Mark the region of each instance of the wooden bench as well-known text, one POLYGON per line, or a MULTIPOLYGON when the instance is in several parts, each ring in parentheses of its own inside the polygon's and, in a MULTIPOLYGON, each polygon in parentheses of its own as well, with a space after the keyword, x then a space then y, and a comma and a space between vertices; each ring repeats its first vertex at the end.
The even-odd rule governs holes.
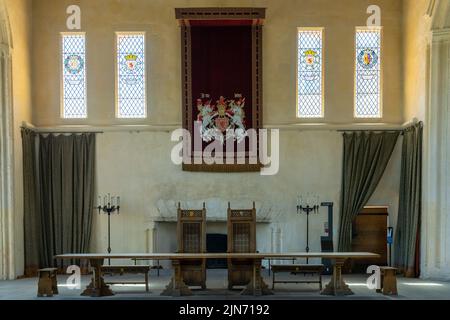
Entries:
POLYGON ((37 296, 40 297, 46 296, 49 297, 53 297, 54 294, 58 294, 57 279, 57 268, 46 268, 42 269, 38 269, 38 276, 39 277, 38 284, 38 289, 37 296))
POLYGON ((132 265, 117 265, 112 266, 108 265, 105 265, 101 267, 102 274, 113 274, 111 275, 118 274, 122 276, 124 273, 131 274, 144 274, 144 281, 123 281, 105 282, 105 284, 113 285, 116 284, 145 284, 146 292, 149 292, 149 278, 150 266, 132 265))
POLYGON ((396 278, 397 268, 391 267, 380 267, 381 275, 381 289, 377 290, 377 292, 382 293, 384 294, 382 295, 398 295, 397 286, 397 280, 396 278))
MULTIPOLYGON (((157 277, 161 276, 160 275, 160 270, 162 270, 163 269, 161 265, 160 264, 160 260, 156 260, 156 265, 150 267, 150 269, 154 269, 157 270, 157 277)), ((139 258, 133 258, 132 261, 134 261, 134 265, 137 265, 138 261, 147 261, 151 260, 153 261, 155 259, 139 258)))
POLYGON ((283 265, 277 264, 272 264, 271 268, 273 275, 272 289, 275 289, 275 283, 318 283, 321 291, 322 289, 322 273, 324 269, 324 264, 287 264, 283 265), (295 275, 300 274, 318 274, 318 280, 306 279, 308 280, 276 280, 275 274, 281 272, 288 272, 295 275))

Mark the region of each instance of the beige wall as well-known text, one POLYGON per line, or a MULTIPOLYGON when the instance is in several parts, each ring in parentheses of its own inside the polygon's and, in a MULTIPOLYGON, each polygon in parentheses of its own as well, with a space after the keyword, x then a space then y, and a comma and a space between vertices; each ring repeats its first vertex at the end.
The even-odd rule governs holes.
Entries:
POLYGON ((404 114, 405 122, 411 121, 414 117, 420 120, 425 120, 425 112, 428 98, 427 94, 428 88, 427 78, 429 65, 427 64, 429 52, 428 47, 428 37, 430 30, 430 25, 431 19, 425 17, 429 0, 403 0, 403 10, 404 14, 403 23, 404 40, 403 42, 404 78, 404 114))
POLYGON ((32 42, 31 35, 31 0, 6 0, 6 5, 8 12, 10 21, 13 45, 12 57, 13 91, 14 146, 14 175, 15 193, 14 197, 15 205, 15 214, 14 219, 16 227, 14 231, 15 245, 14 243, 16 275, 23 275, 24 259, 23 222, 23 199, 22 154, 20 127, 22 121, 31 121, 31 108, 32 104, 31 89, 31 46, 32 42))
POLYGON ((366 24, 366 9, 371 4, 379 4, 382 10, 382 23, 384 27, 384 47, 384 74, 384 122, 403 123, 402 92, 401 20, 402 0, 343 0, 337 1, 315 0, 288 0, 220 1, 142 0, 124 1, 112 0, 68 1, 38 0, 33 2, 33 20, 34 104, 33 121, 35 125, 80 124, 104 125, 130 123, 130 121, 114 119, 114 31, 134 29, 147 31, 149 80, 148 87, 148 101, 149 115, 148 119, 131 123, 154 124, 181 123, 180 62, 179 28, 174 16, 174 7, 197 6, 259 6, 268 8, 264 34, 264 118, 266 124, 275 124, 296 122, 296 28, 300 26, 325 26, 325 121, 333 123, 353 123, 354 27, 366 24), (67 31, 65 9, 70 4, 80 4, 82 11, 82 29, 87 32, 88 96, 89 119, 85 120, 60 120, 59 32, 67 31))
MULTIPOLYGON (((69 1, 35 0, 33 6, 33 124, 40 126, 74 125, 83 124, 97 125, 128 124, 176 124, 181 122, 180 63, 179 29, 174 14, 174 7, 197 6, 256 6, 267 7, 267 19, 264 31, 264 123, 273 125, 296 122, 296 28, 300 26, 325 26, 326 83, 325 87, 326 101, 324 122, 346 124, 354 122, 353 111, 354 27, 366 24, 366 6, 378 3, 382 8, 384 31, 384 70, 384 123, 403 123, 401 35, 401 1, 385 0, 352 0, 330 1, 323 0, 219 1, 131 0, 127 1, 109 0, 69 1), (114 31, 137 29, 147 31, 149 83, 149 116, 146 120, 131 121, 114 119, 114 31), (59 32, 65 31, 65 10, 68 4, 80 4, 82 11, 82 28, 87 32, 88 90, 89 119, 85 120, 60 120, 59 32)), ((335 202, 335 232, 338 227, 338 214, 341 179, 342 138, 340 133, 333 131, 311 131, 283 130, 280 134, 280 172, 275 176, 263 177, 256 173, 222 174, 184 172, 170 162, 170 152, 173 145, 167 132, 161 131, 135 133, 123 132, 108 132, 98 135, 97 160, 97 189, 100 194, 109 193, 122 195, 122 210, 120 215, 112 218, 112 251, 146 251, 149 217, 157 214, 156 200, 161 199, 189 200, 215 197, 227 200, 269 201, 282 213, 273 226, 282 227, 284 235, 284 250, 303 250, 305 246, 305 217, 295 213, 295 198, 299 193, 314 192, 321 195, 321 200, 335 202)), ((400 150, 397 146, 384 178, 370 204, 389 205, 392 223, 396 220, 398 196, 400 150)), ((95 214, 91 251, 105 251, 107 246, 106 217, 95 214)), ((322 210, 320 215, 311 219, 311 250, 320 250, 319 238, 322 234, 327 211, 322 210)), ((159 251, 175 251, 174 227, 160 226, 167 234, 160 240, 159 251)), ((270 250, 268 234, 270 226, 258 228, 258 249, 262 251, 270 250)))

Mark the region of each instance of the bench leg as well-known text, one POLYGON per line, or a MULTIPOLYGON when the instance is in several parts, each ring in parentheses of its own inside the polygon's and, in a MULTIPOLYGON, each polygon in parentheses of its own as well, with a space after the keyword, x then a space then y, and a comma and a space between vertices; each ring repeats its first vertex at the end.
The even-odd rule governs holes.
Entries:
POLYGON ((149 292, 149 276, 147 271, 144 276, 145 276, 145 284, 146 292, 149 292))
POLYGON ((275 272, 272 272, 273 277, 272 278, 272 290, 276 289, 275 288, 275 272))
POLYGON ((322 291, 322 276, 320 272, 318 275, 319 279, 318 284, 319 282, 319 290, 322 291))
POLYGON ((40 274, 38 284, 38 289, 37 296, 40 297, 46 296, 49 297, 53 297, 52 281, 51 276, 48 272, 44 272, 43 274, 40 274))
POLYGON ((157 275, 159 278, 160 274, 160 262, 161 261, 157 260, 157 275))
POLYGON ((383 295, 398 295, 397 288, 397 284, 395 270, 385 270, 385 273, 383 279, 383 286, 382 291, 383 295))

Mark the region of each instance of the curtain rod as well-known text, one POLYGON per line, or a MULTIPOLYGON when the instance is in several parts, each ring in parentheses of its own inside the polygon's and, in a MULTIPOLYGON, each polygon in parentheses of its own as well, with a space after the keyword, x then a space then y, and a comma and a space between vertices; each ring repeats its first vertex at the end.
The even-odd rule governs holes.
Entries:
POLYGON ((36 133, 45 134, 73 134, 92 133, 96 133, 103 134, 104 132, 100 130, 93 130, 91 131, 87 130, 83 130, 63 131, 59 131, 58 129, 54 130, 41 130, 38 128, 34 127, 34 126, 24 122, 19 128, 24 129, 32 131, 36 133))
POLYGON ((26 127, 21 126, 22 129, 24 129, 32 131, 36 133, 43 134, 81 134, 85 133, 92 134, 102 134, 105 132, 101 131, 55 131, 42 131, 37 129, 26 127))
POLYGON ((66 126, 68 125, 47 127, 45 126, 41 127, 37 127, 32 124, 25 122, 23 122, 21 126, 40 133, 81 133, 85 132, 90 133, 96 133, 119 132, 136 132, 159 131, 170 132, 177 129, 181 127, 181 124, 151 125, 117 125, 95 126, 66 126))
POLYGON ((102 134, 105 132, 95 131, 73 131, 69 132, 51 131, 35 131, 36 133, 43 134, 102 134))
POLYGON ((336 131, 339 132, 402 132, 406 129, 351 129, 347 130, 341 129, 336 131))
POLYGON ((361 131, 368 132, 399 132, 403 133, 409 128, 418 124, 421 126, 423 126, 423 122, 422 121, 418 121, 415 117, 412 121, 404 125, 404 128, 398 129, 351 129, 346 130, 342 129, 336 130, 339 132, 363 132, 361 131))

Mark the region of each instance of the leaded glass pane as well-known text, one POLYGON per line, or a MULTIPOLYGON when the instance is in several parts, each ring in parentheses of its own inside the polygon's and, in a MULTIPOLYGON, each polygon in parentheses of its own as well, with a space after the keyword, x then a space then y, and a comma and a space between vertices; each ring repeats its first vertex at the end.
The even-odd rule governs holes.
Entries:
POLYGON ((360 29, 356 31, 356 78, 355 117, 366 118, 377 118, 381 117, 381 31, 378 29, 360 29))
POLYGON ((300 29, 298 33, 298 69, 297 80, 298 86, 297 90, 298 94, 298 116, 301 117, 308 118, 323 117, 323 73, 322 75, 323 64, 322 30, 310 30, 300 29))
POLYGON ((62 69, 63 103, 62 114, 63 118, 87 118, 86 92, 86 79, 85 40, 85 34, 62 34, 62 69))
POLYGON ((117 34, 117 91, 117 114, 119 118, 146 118, 146 94, 145 55, 145 35, 142 33, 135 33, 131 34, 117 34))

